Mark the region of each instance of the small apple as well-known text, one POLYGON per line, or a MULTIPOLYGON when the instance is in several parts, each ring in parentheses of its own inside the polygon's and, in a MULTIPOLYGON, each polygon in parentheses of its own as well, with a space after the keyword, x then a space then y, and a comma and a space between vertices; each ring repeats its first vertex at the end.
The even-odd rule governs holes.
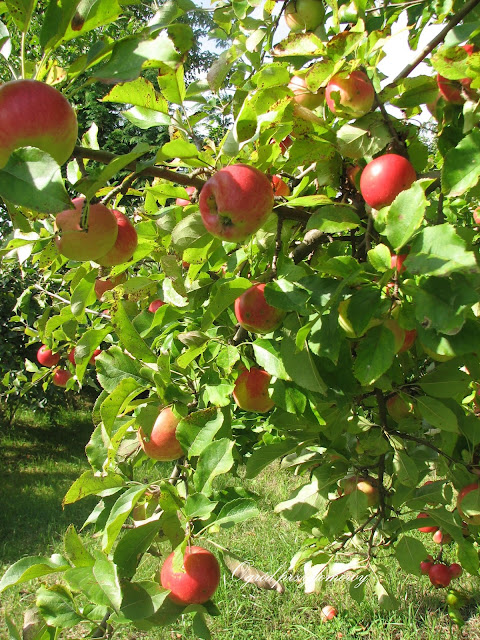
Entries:
POLYGON ((357 490, 363 493, 367 496, 367 500, 368 506, 373 506, 377 504, 379 496, 377 487, 375 486, 376 482, 373 478, 366 478, 355 475, 347 476, 340 481, 338 490, 339 496, 348 495, 357 490))
MULTIPOLYGON (((440 527, 436 526, 422 526, 424 527, 419 527, 418 530, 423 533, 434 533, 438 531, 440 527)), ((417 515, 417 519, 421 519, 430 517, 428 513, 422 512, 417 515)))
POLYGON ((478 207, 474 210, 473 214, 473 218, 476 225, 480 225, 480 207, 478 207))
POLYGON ((401 191, 409 188, 416 179, 416 173, 414 168, 410 162, 402 156, 395 154, 386 154, 376 158, 369 163, 367 165, 362 172, 360 180, 360 187, 361 193, 366 203, 374 209, 378 209, 390 205, 401 191))
POLYGON ((239 324, 248 331, 262 334, 269 333, 280 326, 285 315, 284 311, 268 304, 264 295, 265 283, 253 285, 235 300, 234 307, 235 316, 239 324))
POLYGON ((149 304, 148 311, 152 313, 155 313, 157 309, 164 305, 166 303, 160 299, 155 299, 157 300, 154 300, 149 304))
POLYGON ((407 257, 408 254, 392 254, 391 257, 391 268, 396 270, 398 274, 405 272, 406 268, 403 265, 403 263, 407 257))
MULTIPOLYGON (((465 101, 464 92, 469 92, 470 86, 473 78, 464 78, 460 80, 454 80, 448 79, 438 74, 436 79, 438 87, 441 94, 446 101, 455 104, 463 104, 465 101)), ((467 44, 462 46, 469 56, 476 50, 473 44, 467 44)))
POLYGON ((281 176, 277 175, 272 175, 272 181, 274 196, 279 196, 288 197, 290 194, 290 188, 287 183, 282 180, 281 176))
MULTIPOLYGON (((183 207, 187 206, 191 203, 190 199, 181 198, 177 198, 175 203, 177 206, 181 206, 183 207)), ((185 190, 189 196, 191 196, 196 192, 196 188, 192 186, 187 186, 185 190)))
POLYGON ((413 345, 415 341, 417 336, 417 332, 415 328, 411 330, 405 330, 405 338, 403 344, 398 353, 401 353, 406 351, 410 349, 413 345))
POLYGON ((272 184, 265 174, 253 167, 243 164, 235 164, 226 167, 217 172, 206 182, 201 191, 199 201, 200 211, 205 228, 213 235, 223 240, 233 242, 242 242, 249 236, 254 233, 264 224, 272 210, 274 200, 272 184))
POLYGON ((458 563, 452 563, 449 568, 450 570, 451 575, 453 579, 457 578, 461 576, 463 572, 462 566, 458 563))
POLYGON ((352 72, 349 76, 336 75, 332 77, 327 86, 325 96, 327 105, 333 114, 343 117, 350 118, 358 118, 370 112, 374 103, 375 95, 372 84, 364 72, 358 70, 352 72))
POLYGON ((290 0, 286 6, 284 15, 286 24, 292 32, 307 31, 313 31, 318 27, 323 24, 325 14, 323 0, 290 0))
POLYGON ((66 387, 68 380, 73 376, 68 370, 58 367, 54 370, 53 381, 53 385, 61 387, 66 387))
POLYGON ((293 100, 300 105, 311 110, 315 109, 324 103, 325 97, 325 89, 321 88, 315 93, 308 89, 306 81, 304 77, 296 76, 292 76, 288 85, 288 87, 294 94, 293 100))
POLYGON ((429 571, 429 577, 432 584, 437 587, 448 587, 451 581, 452 577, 448 567, 443 564, 433 564, 429 571))
POLYGON ((125 214, 117 210, 111 210, 117 221, 118 229, 117 237, 113 246, 106 254, 95 260, 99 264, 103 266, 113 266, 118 265, 130 260, 137 246, 138 242, 137 233, 134 226, 125 214))
POLYGON ((68 160, 72 153, 77 140, 78 128, 75 112, 64 96, 57 90, 51 86, 39 81, 27 79, 22 79, 5 83, 0 86, 0 169, 5 167, 12 152, 18 148, 28 146, 37 147, 51 155, 58 164, 62 165, 68 160))
POLYGON ((426 560, 422 561, 420 564, 420 570, 423 575, 427 575, 428 574, 430 569, 433 565, 433 557, 430 555, 428 555, 426 560))
POLYGON ((94 289, 96 296, 98 300, 103 300, 103 297, 106 291, 114 289, 117 286, 125 282, 127 278, 125 273, 122 273, 115 277, 104 279, 98 277, 95 281, 94 289))
POLYGON ((184 453, 182 448, 176 437, 176 429, 180 420, 175 415, 170 406, 161 410, 152 428, 150 436, 148 440, 141 426, 138 429, 138 438, 141 446, 147 456, 158 461, 172 461, 183 457, 184 453))
POLYGON ((472 525, 480 525, 480 514, 476 514, 471 516, 465 515, 462 509, 462 501, 469 493, 474 492, 479 497, 478 501, 480 504, 480 485, 477 481, 477 483, 472 483, 462 488, 459 493, 457 497, 457 508, 460 516, 465 523, 472 525))
POLYGON ((413 403, 407 403, 400 395, 396 394, 387 399, 386 403, 386 407, 387 411, 390 416, 394 421, 399 422, 404 419, 412 415, 413 409, 413 403))
POLYGON ((448 544, 452 541, 452 537, 448 533, 444 533, 441 529, 439 529, 433 533, 432 539, 436 544, 445 545, 443 544, 448 544))
POLYGON ((267 412, 274 407, 274 403, 268 393, 271 376, 263 369, 252 367, 251 369, 242 371, 236 380, 233 395, 234 400, 239 407, 247 411, 261 413, 267 412))
MULTIPOLYGON (((446 604, 455 609, 458 609, 465 605, 465 599, 463 595, 454 589, 450 589, 446 597, 446 604)), ((453 565, 451 565, 450 570, 452 569, 453 565)), ((454 578, 458 576, 452 576, 454 578)))
POLYGON ((175 572, 173 568, 174 551, 167 557, 162 566, 160 574, 160 581, 163 588, 170 590, 169 598, 174 602, 181 605, 202 604, 209 600, 215 592, 220 582, 220 567, 216 557, 209 551, 199 546, 190 546, 186 548, 183 560, 183 570, 175 572))
POLYGON ((60 359, 60 354, 51 352, 53 351, 46 346, 47 345, 42 345, 37 352, 37 359, 40 364, 46 367, 52 367, 57 365, 60 359))
POLYGON ((331 620, 335 617, 336 617, 338 612, 337 611, 334 607, 330 605, 327 605, 322 608, 321 613, 321 618, 322 622, 326 622, 331 620))
POLYGON ((89 205, 88 228, 85 230, 80 227, 80 222, 83 208, 85 204, 85 198, 76 198, 72 201, 75 208, 62 211, 55 218, 55 230, 60 233, 55 240, 59 252, 67 258, 80 261, 91 260, 96 260, 112 249, 117 238, 118 230, 118 224, 115 215, 105 206, 99 203, 89 205))

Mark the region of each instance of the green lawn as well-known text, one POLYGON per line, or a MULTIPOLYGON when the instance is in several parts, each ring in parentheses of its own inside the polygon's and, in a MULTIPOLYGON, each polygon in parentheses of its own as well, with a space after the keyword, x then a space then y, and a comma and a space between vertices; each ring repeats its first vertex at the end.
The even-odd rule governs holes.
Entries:
MULTIPOLYGON (((273 512, 273 506, 285 497, 299 479, 271 467, 258 478, 245 484, 261 496, 261 515, 255 520, 209 535, 210 539, 260 569, 277 577, 281 575, 286 593, 262 590, 233 578, 226 569, 214 599, 222 614, 216 618, 208 618, 213 638, 219 640, 286 640, 331 639, 434 640, 450 637, 450 626, 444 603, 445 590, 433 590, 427 578, 418 579, 401 573, 395 560, 386 562, 390 569, 389 582, 401 606, 394 612, 380 612, 374 594, 368 589, 366 599, 360 607, 348 597, 348 580, 327 584, 321 594, 304 594, 301 575, 292 577, 287 571, 291 556, 298 547, 302 534, 296 525, 280 519, 273 512), (339 611, 338 617, 330 623, 321 623, 320 610, 326 604, 333 604, 339 611)), ((0 561, 2 573, 9 564, 24 556, 62 551, 62 535, 71 522, 79 529, 95 503, 95 499, 82 501, 62 510, 61 501, 69 486, 87 466, 83 451, 91 430, 90 413, 65 410, 53 418, 47 411, 40 415, 24 411, 19 414, 15 425, 10 431, 0 426, 0 561)), ((0 597, 0 638, 9 638, 3 619, 5 609, 20 626, 23 611, 34 601, 35 581, 7 591, 0 597)), ((480 639, 479 581, 463 576, 455 586, 472 594, 472 598, 463 612, 467 621, 460 637, 455 626, 452 637, 480 639)), ((188 616, 171 628, 144 632, 133 629, 120 631, 113 636, 119 640, 195 639, 188 616)), ((147 576, 159 561, 153 557, 141 569, 147 576)), ((240 479, 227 476, 224 484, 239 485, 240 479)), ((86 529, 84 536, 88 544, 96 544, 89 538, 90 530, 86 529)), ((79 638, 78 634, 64 634, 61 638, 79 638)))

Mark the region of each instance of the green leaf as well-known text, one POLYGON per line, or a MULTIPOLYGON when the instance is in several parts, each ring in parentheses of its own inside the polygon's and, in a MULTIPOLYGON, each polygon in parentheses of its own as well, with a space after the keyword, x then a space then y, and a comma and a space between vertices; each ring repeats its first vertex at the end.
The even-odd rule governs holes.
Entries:
POLYGON ((423 543, 416 539, 408 536, 401 536, 395 549, 395 554, 400 567, 406 572, 417 576, 421 576, 420 563, 426 559, 428 554, 423 543))
POLYGON ((389 208, 386 220, 386 225, 382 234, 387 237, 395 252, 399 251, 411 238, 422 223, 425 211, 428 204, 423 190, 420 184, 415 183, 411 188, 400 193, 389 208))
POLYGON ((42 586, 38 589, 37 594, 36 604, 42 616, 46 621, 50 625, 61 628, 71 628, 83 621, 82 616, 77 613, 70 593, 59 584, 49 588, 42 586))
POLYGON ((65 572, 64 577, 66 583, 71 590, 81 592, 87 598, 89 602, 101 607, 111 607, 111 602, 99 584, 94 574, 92 565, 90 566, 76 567, 65 572))
POLYGON ((163 600, 168 596, 168 591, 153 582, 134 582, 124 581, 122 585, 122 591, 123 597, 120 612, 126 618, 133 621, 147 618, 153 615, 163 600))
POLYGON ((122 578, 131 578, 135 574, 140 557, 148 550, 161 528, 161 522, 158 520, 150 522, 129 530, 125 533, 119 541, 115 549, 113 559, 118 568, 119 573, 122 578))
POLYGON ((443 431, 458 433, 459 429, 457 419, 453 411, 446 406, 443 402, 434 398, 427 396, 421 396, 417 398, 416 405, 422 417, 431 425, 443 431))
POLYGON ((95 281, 98 276, 97 270, 92 270, 83 278, 82 278, 73 291, 70 304, 73 315, 80 321, 82 320, 87 305, 95 301, 96 297, 94 293, 94 289, 95 281))
POLYGON ((445 276, 455 272, 465 271, 475 273, 478 268, 473 252, 467 251, 465 240, 458 235, 454 227, 446 223, 430 227, 426 227, 417 235, 412 244, 411 250, 404 263, 405 268, 414 275, 430 275, 445 276))
POLYGON ((93 566, 95 560, 84 545, 73 524, 67 528, 64 537, 64 546, 66 554, 75 567, 84 567, 93 566))
POLYGON ((478 551, 472 542, 468 540, 461 541, 457 541, 457 547, 458 561, 465 570, 472 575, 478 576, 479 570, 479 560, 478 551))
POLYGON ((298 444, 299 443, 295 440, 290 439, 264 446, 254 449, 251 456, 247 459, 246 472, 246 478, 254 478, 267 466, 273 461, 294 451, 298 444))
POLYGON ((156 363, 157 358, 136 330, 129 317, 126 310, 126 304, 123 300, 119 300, 112 316, 112 323, 119 338, 123 346, 135 357, 147 363, 156 363))
MULTIPOLYGON (((13 621, 7 613, 5 615, 5 622, 9 635, 7 640, 22 640, 20 633, 16 627, 13 621)), ((29 640, 28 635, 27 636, 29 630, 24 628, 23 633, 24 640, 29 640)), ((43 626, 45 626, 45 622, 44 624, 43 626)))
POLYGON ((394 596, 387 590, 382 582, 378 580, 375 587, 375 592, 377 596, 379 605, 383 609, 389 611, 398 609, 398 602, 394 596))
POLYGON ((107 325, 106 327, 95 329, 89 329, 84 332, 76 344, 75 349, 76 374, 79 381, 82 381, 92 356, 95 350, 111 331, 111 327, 107 325))
POLYGON ((223 283, 213 290, 212 295, 203 315, 201 328, 204 331, 211 327, 215 319, 226 309, 231 306, 240 295, 252 287, 250 281, 244 278, 236 278, 236 279, 223 283))
POLYGON ((207 497, 200 493, 194 493, 196 494, 189 495, 185 503, 184 511, 185 515, 188 519, 196 518, 203 519, 208 519, 218 503, 210 501, 207 497))
POLYGON ((288 375, 295 383, 304 388, 314 392, 324 394, 327 388, 319 373, 313 356, 308 347, 308 346, 301 351, 297 349, 295 341, 289 337, 284 336, 280 347, 280 351, 283 364, 288 375))
POLYGON ((182 65, 175 69, 165 68, 161 70, 157 77, 157 81, 159 85, 161 92, 168 102, 182 106, 186 93, 184 78, 184 69, 182 65))
POLYGON ((31 556, 23 558, 16 562, 7 569, 0 581, 0 593, 8 587, 28 581, 32 579, 53 573, 62 572, 71 567, 63 557, 57 554, 53 554, 50 558, 35 556, 31 556))
POLYGON ((291 380, 284 366, 281 355, 278 351, 278 343, 270 340, 259 338, 253 344, 255 359, 258 365, 266 370, 270 375, 275 376, 283 380, 291 380))
POLYGON ((256 504, 255 500, 248 498, 239 498, 229 502, 222 507, 216 519, 210 524, 218 526, 228 527, 258 516, 260 512, 256 504))
POLYGON ((113 506, 104 529, 102 540, 102 549, 107 553, 109 553, 123 525, 137 501, 144 495, 148 485, 136 485, 126 490, 117 500, 113 506))
POLYGON ((198 212, 187 216, 180 221, 175 227, 172 232, 172 243, 175 249, 180 253, 192 246, 192 244, 198 241, 206 235, 211 236, 206 230, 201 218, 201 216, 198 212))
POLYGON ((209 446, 223 425, 224 419, 222 412, 213 407, 211 407, 205 410, 194 412, 182 419, 178 425, 175 433, 181 445, 188 453, 188 457, 200 456, 205 449, 209 446))
POLYGON ((211 640, 211 635, 209 630, 204 616, 202 612, 198 611, 194 613, 192 624, 192 629, 196 636, 202 640, 211 640))
POLYGON ((355 159, 359 159, 365 156, 373 156, 380 152, 390 140, 391 135, 380 114, 376 113, 371 113, 361 118, 355 120, 354 124, 347 124, 342 126, 337 133, 339 152, 344 156, 355 159))
POLYGON ((233 464, 233 457, 232 452, 234 444, 233 441, 224 438, 213 442, 203 451, 199 459, 194 477, 194 484, 197 491, 203 493, 208 497, 212 492, 212 483, 217 476, 227 473, 231 468, 233 464))
POLYGON ((267 303, 285 311, 300 311, 308 300, 309 294, 304 288, 286 279, 281 278, 266 285, 264 292, 267 303))
POLYGON ((418 470, 414 461, 406 452, 397 450, 394 455, 393 464, 394 470, 399 480, 403 485, 411 487, 416 487, 418 480, 418 470))
POLYGON ((357 350, 357 357, 354 366, 354 375, 362 385, 371 385, 377 380, 389 369, 393 362, 395 355, 395 342, 393 334, 387 327, 382 325, 371 328, 367 333, 359 342, 357 350))
POLYGON ((313 477, 312 482, 305 484, 293 491, 291 495, 288 499, 277 504, 275 508, 275 512, 280 513, 289 521, 299 521, 306 520, 311 517, 315 516, 324 504, 325 500, 319 494, 319 487, 317 478, 313 477))
POLYGON ((34 211, 45 213, 56 213, 71 208, 71 201, 65 189, 61 174, 61 169, 49 154, 33 147, 26 147, 13 152, 6 166, 0 170, 0 196, 14 204, 25 207, 34 211))
POLYGON ((369 250, 367 254, 369 262, 375 270, 382 273, 386 271, 391 268, 391 254, 390 250, 386 245, 382 244, 377 244, 373 249, 369 250))
POLYGON ((326 233, 335 233, 357 228, 361 223, 360 219, 353 208, 342 204, 333 204, 329 206, 322 206, 308 221, 307 226, 307 230, 312 229, 317 229, 326 233))
POLYGON ((106 490, 124 486, 125 482, 123 477, 118 474, 112 473, 105 475, 94 475, 94 471, 85 471, 72 485, 63 499, 63 505, 75 502, 89 495, 98 494, 106 490))
POLYGON ((102 403, 100 410, 101 416, 106 432, 110 434, 117 416, 127 407, 131 400, 135 398, 145 387, 140 386, 138 382, 132 378, 123 378, 115 388, 102 403))
POLYGON ((369 577, 368 572, 359 572, 354 579, 350 582, 349 589, 349 594, 358 604, 362 603, 365 597, 365 585, 369 577))
POLYGON ((98 557, 93 568, 93 573, 100 587, 116 611, 121 607, 122 596, 118 574, 116 565, 104 555, 98 553, 98 557))
POLYGON ((168 114, 168 103, 160 94, 156 92, 152 83, 142 77, 130 82, 117 84, 113 88, 102 100, 104 102, 116 102, 144 108, 157 112, 168 114))
POLYGON ((32 14, 36 7, 38 0, 5 0, 5 2, 8 12, 21 32, 26 31, 30 21, 32 14))
POLYGON ((442 172, 442 191, 449 197, 454 197, 462 195, 469 189, 473 188, 477 183, 480 176, 480 133, 476 128, 467 135, 461 139, 457 146, 446 154, 442 172))

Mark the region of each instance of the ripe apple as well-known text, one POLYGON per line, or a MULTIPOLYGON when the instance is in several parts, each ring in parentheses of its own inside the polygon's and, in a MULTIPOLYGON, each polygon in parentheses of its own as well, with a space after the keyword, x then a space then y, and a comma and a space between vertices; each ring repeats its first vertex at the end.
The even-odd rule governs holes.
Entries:
POLYGON ((366 165, 361 175, 360 182, 360 187, 361 193, 366 203, 374 209, 378 209, 390 205, 401 191, 409 188, 416 179, 416 175, 415 170, 411 163, 404 157, 396 154, 386 154, 376 158, 366 165))
POLYGON ((416 328, 411 330, 405 330, 405 338, 403 344, 398 353, 401 353, 406 351, 410 349, 416 340, 417 334, 416 328))
POLYGON ((205 183, 200 193, 199 203, 202 219, 207 231, 223 240, 233 242, 241 242, 260 228, 267 219, 272 209, 274 201, 272 184, 267 176, 255 168, 244 164, 236 164, 224 168, 217 172, 205 183))
POLYGON ((338 612, 337 611, 334 607, 330 605, 327 605, 322 608, 321 613, 321 618, 322 622, 326 622, 331 620, 336 616, 338 612))
POLYGON ((212 597, 220 583, 220 567, 216 557, 209 551, 199 546, 191 546, 186 548, 183 560, 183 571, 175 572, 173 568, 174 551, 167 557, 162 566, 160 576, 160 581, 163 588, 170 590, 169 598, 174 602, 181 605, 198 604, 204 603, 212 597))
POLYGON ((421 572, 424 576, 428 574, 430 569, 433 565, 433 558, 429 553, 426 560, 422 561, 420 564, 420 568, 421 572))
POLYGON ((239 407, 247 411, 262 413, 267 412, 274 407, 274 403, 268 393, 268 389, 271 377, 265 370, 253 366, 251 369, 242 371, 236 380, 233 395, 234 400, 239 407))
POLYGON ((433 586, 440 587, 447 587, 450 583, 452 577, 448 567, 443 564, 434 564, 430 569, 428 574, 431 582, 433 586))
POLYGON ((288 135, 279 143, 280 149, 284 156, 286 152, 289 147, 293 144, 293 140, 291 136, 288 135))
POLYGON ((403 346, 405 341, 405 331, 398 323, 394 318, 387 318, 382 324, 387 328, 393 333, 394 337, 394 343, 395 353, 398 353, 403 346))
POLYGON ((19 147, 30 146, 36 147, 50 154, 59 165, 64 164, 71 155, 77 140, 78 128, 75 112, 64 96, 54 88, 44 83, 35 80, 23 79, 5 83, 0 86, 0 169, 6 165, 12 152, 19 147))
POLYGON ((290 195, 290 188, 287 183, 282 180, 281 176, 277 175, 272 175, 272 181, 274 196, 281 196, 286 197, 290 195))
POLYGON ((54 370, 53 381, 53 385, 61 387, 66 387, 68 380, 73 376, 68 370, 58 367, 54 370))
MULTIPOLYGON (((190 199, 181 198, 177 198, 176 200, 176 204, 177 206, 181 206, 183 207, 188 205, 191 203, 190 199)), ((193 195, 196 191, 196 188, 192 186, 187 186, 185 190, 189 196, 193 195)))
POLYGON ((447 533, 441 532, 443 531, 439 529, 433 533, 432 540, 437 544, 442 544, 440 545, 448 544, 452 541, 452 537, 447 533))
MULTIPOLYGON (((460 80, 454 80, 448 79, 438 74, 436 79, 438 87, 441 94, 447 102, 454 104, 462 104, 465 102, 465 98, 463 94, 464 91, 468 92, 473 78, 464 78, 460 80)), ((469 56, 476 50, 473 44, 467 44, 462 46, 469 56)))
POLYGON ((354 475, 350 475, 340 480, 338 491, 339 495, 348 495, 356 490, 360 491, 366 495, 368 506, 373 506, 378 503, 378 489, 375 485, 376 481, 372 478, 366 478, 354 475))
POLYGON ((117 221, 118 229, 117 237, 113 246, 107 253, 96 260, 97 263, 103 266, 113 266, 121 264, 129 260, 132 256, 137 246, 138 242, 137 233, 134 226, 126 215, 117 210, 111 210, 117 221))
POLYGON ((466 495, 467 495, 473 491, 477 493, 478 497, 480 490, 480 485, 477 481, 477 483, 472 483, 462 488, 459 493, 457 497, 457 507, 459 514, 463 521, 467 523, 473 525, 480 525, 480 514, 469 516, 464 514, 462 507, 462 502, 466 495))
POLYGON ((265 283, 255 284, 236 299, 234 305, 234 310, 237 321, 243 328, 254 333, 266 334, 272 331, 280 325, 285 315, 284 311, 268 304, 264 295, 265 283))
POLYGON ((159 299, 155 299, 157 300, 154 300, 149 304, 148 311, 152 313, 155 313, 157 309, 164 305, 166 303, 165 302, 159 299))
POLYGON ((323 23, 325 14, 322 0, 290 0, 286 6, 284 15, 286 24, 292 32, 307 31, 313 31, 323 23))
MULTIPOLYGON (((90 359, 89 358, 89 363, 93 365, 94 364, 96 359, 101 352, 101 349, 96 348, 98 349, 95 349, 90 359)), ((75 354, 75 348, 71 349, 68 355, 68 359, 71 363, 71 364, 75 366, 76 365, 75 354)))
POLYGON ((61 234, 55 240, 59 252, 67 258, 80 261, 91 260, 96 260, 105 254, 114 246, 118 232, 118 226, 116 217, 107 207, 101 204, 90 204, 88 222, 88 229, 84 230, 79 226, 82 214, 82 209, 85 203, 85 198, 75 198, 72 202, 75 208, 62 211, 56 216, 55 229, 61 234))
POLYGON ((396 270, 399 274, 405 272, 406 268, 403 265, 403 263, 407 257, 408 254, 392 254, 391 257, 391 268, 396 270))
POLYGON ((39 349, 37 353, 37 359, 40 364, 47 367, 52 367, 57 365, 60 358, 60 354, 51 352, 53 351, 46 346, 47 345, 42 345, 39 349))
POLYGON ((480 225, 480 207, 478 207, 474 210, 473 214, 473 218, 476 225, 480 225))
POLYGON ((102 300, 105 292, 114 288, 118 285, 124 283, 127 279, 125 273, 122 273, 115 277, 104 279, 98 277, 95 281, 94 289, 96 296, 98 300, 102 300))
MULTIPOLYGON (((423 533, 434 533, 438 531, 440 527, 436 526, 422 526, 424 527, 419 527, 418 530, 423 533)), ((417 519, 421 519, 430 517, 429 514, 425 513, 426 512, 422 512, 417 515, 417 519)))
POLYGON ((407 403, 400 395, 396 394, 386 400, 386 405, 387 411, 391 418, 397 422, 408 417, 412 414, 413 408, 413 403, 407 403))
POLYGON ((462 566, 458 563, 452 563, 449 568, 452 578, 457 578, 461 576, 463 572, 462 566))
POLYGON ((315 93, 308 89, 306 81, 304 77, 296 76, 292 76, 288 85, 288 87, 294 94, 293 100, 298 104, 308 109, 313 110, 323 104, 325 99, 325 89, 321 88, 315 93))
POLYGON ((138 433, 138 438, 141 446, 147 456, 155 460, 162 461, 172 461, 183 457, 184 453, 182 448, 176 437, 176 430, 179 420, 175 415, 170 406, 161 410, 152 428, 150 436, 148 440, 141 426, 139 426, 138 433))
POLYGON ((327 86, 325 95, 327 104, 330 110, 336 115, 349 118, 358 118, 370 112, 374 103, 375 96, 372 84, 364 72, 358 70, 352 72, 349 76, 336 75, 332 77, 327 86))

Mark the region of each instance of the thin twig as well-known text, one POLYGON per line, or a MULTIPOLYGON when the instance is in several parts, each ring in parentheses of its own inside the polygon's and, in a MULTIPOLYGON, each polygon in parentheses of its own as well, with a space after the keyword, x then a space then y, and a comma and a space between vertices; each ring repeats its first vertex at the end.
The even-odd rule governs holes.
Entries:
MULTIPOLYGON (((42 288, 39 284, 35 284, 34 287, 35 288, 51 297, 69 305, 71 304, 71 301, 47 290, 42 288)), ((85 307, 84 312, 89 313, 111 320, 110 316, 104 313, 93 310, 85 307)))

